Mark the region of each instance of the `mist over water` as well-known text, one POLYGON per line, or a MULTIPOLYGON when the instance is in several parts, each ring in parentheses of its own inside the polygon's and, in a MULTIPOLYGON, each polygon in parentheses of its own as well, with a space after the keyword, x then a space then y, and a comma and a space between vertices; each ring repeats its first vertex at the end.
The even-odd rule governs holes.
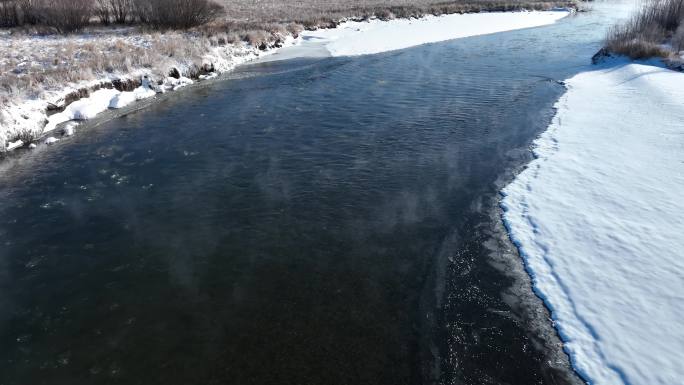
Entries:
POLYGON ((75 137, 7 162, 0 178, 0 384, 376 384, 577 383, 564 362, 550 362, 553 335, 543 335, 503 295, 515 280, 493 264, 489 254, 507 246, 496 242, 496 197, 501 184, 529 159, 528 145, 547 126, 563 87, 556 82, 588 67, 589 58, 598 48, 611 8, 601 3, 597 12, 570 17, 552 26, 447 42, 377 55, 352 58, 300 59, 243 67, 228 81, 210 83, 168 96, 146 109, 83 129, 75 137))

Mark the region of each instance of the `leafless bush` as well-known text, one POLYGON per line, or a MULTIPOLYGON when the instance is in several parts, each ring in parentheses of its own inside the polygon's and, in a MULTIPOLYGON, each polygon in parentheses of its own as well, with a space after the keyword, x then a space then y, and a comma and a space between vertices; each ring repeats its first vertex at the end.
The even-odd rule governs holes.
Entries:
POLYGON ((133 8, 133 0, 109 0, 110 7, 113 17, 115 23, 122 24, 129 22, 132 14, 133 8))
POLYGON ((40 22, 40 16, 37 9, 37 2, 41 0, 15 0, 18 4, 22 19, 22 24, 27 24, 34 25, 40 22))
POLYGON ((94 4, 93 0, 39 0, 34 7, 41 23, 54 28, 61 33, 67 33, 76 31, 81 29, 87 25, 94 12, 94 4))
POLYGON ((109 25, 111 22, 111 8, 108 0, 97 0, 95 7, 95 13, 99 20, 101 24, 105 25, 109 25))
POLYGON ((111 23, 124 24, 131 21, 134 10, 133 4, 133 0, 97 0, 96 9, 96 13, 102 24, 107 25, 111 23))
POLYGON ((18 26, 22 24, 22 18, 20 12, 19 5, 17 1, 11 0, 0 0, 0 27, 5 28, 9 28, 18 26))
POLYGON ((606 47, 612 52, 626 55, 633 59, 641 59, 651 57, 666 57, 670 53, 664 45, 670 37, 673 49, 681 50, 684 33, 681 27, 684 23, 684 0, 650 0, 628 22, 611 28, 606 39, 606 47))
POLYGON ((159 29, 186 29, 207 23, 215 19, 223 14, 223 7, 217 3, 211 0, 134 0, 135 4, 134 8, 140 21, 144 23, 148 23, 151 27, 159 29))
POLYGON ((10 138, 10 142, 17 141, 15 140, 20 140, 26 144, 30 143, 34 141, 38 138, 39 132, 25 128, 19 131, 14 137, 10 138))
POLYGON ((20 26, 27 24, 36 24, 40 21, 39 14, 36 4, 38 0, 0 0, 0 28, 10 28, 20 26))

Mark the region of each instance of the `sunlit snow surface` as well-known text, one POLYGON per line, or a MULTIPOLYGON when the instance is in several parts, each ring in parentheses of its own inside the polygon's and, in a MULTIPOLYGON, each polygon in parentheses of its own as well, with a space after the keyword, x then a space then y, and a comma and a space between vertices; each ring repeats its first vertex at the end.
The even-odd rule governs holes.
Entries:
POLYGON ((681 195, 684 190, 684 74, 649 65, 613 63, 612 67, 578 74, 566 82, 569 90, 557 103, 558 112, 549 128, 535 143, 536 159, 504 191, 504 218, 514 241, 520 248, 537 291, 552 309, 554 319, 575 367, 590 383, 646 385, 681 383, 684 375, 684 201, 681 195))
POLYGON ((43 132, 49 132, 53 130, 60 124, 72 120, 87 120, 95 118, 98 114, 110 108, 121 108, 136 101, 155 96, 156 92, 147 87, 141 86, 130 92, 121 92, 114 89, 101 89, 94 92, 89 96, 76 101, 67 106, 64 111, 53 115, 49 117, 47 125, 44 127, 43 132))
POLYGON ((337 28, 331 29, 322 29, 301 33, 304 44, 318 45, 323 44, 331 56, 349 56, 371 54, 401 49, 424 44, 466 37, 546 25, 550 24, 570 14, 566 11, 534 11, 530 12, 501 12, 445 15, 441 16, 429 16, 418 19, 397 19, 389 21, 372 20, 365 22, 357 22, 351 21, 343 23, 337 28))

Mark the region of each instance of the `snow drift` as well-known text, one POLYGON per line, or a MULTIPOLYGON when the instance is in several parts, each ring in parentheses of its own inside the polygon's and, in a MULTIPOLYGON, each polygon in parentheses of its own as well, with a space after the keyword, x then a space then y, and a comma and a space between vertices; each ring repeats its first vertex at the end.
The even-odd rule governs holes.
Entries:
POLYGON ((318 45, 323 44, 332 56, 349 56, 371 54, 401 49, 424 44, 466 37, 540 26, 551 24, 568 15, 570 11, 533 11, 529 12, 500 12, 444 15, 440 16, 428 16, 418 19, 397 19, 389 21, 373 20, 365 22, 348 21, 341 24, 336 29, 322 29, 301 33, 304 44, 318 45))
POLYGON ((548 129, 535 143, 536 159, 503 192, 504 218, 513 241, 518 245, 537 292, 548 304, 571 361, 581 375, 592 384, 617 384, 650 385, 680 383, 684 375, 684 332, 684 199, 684 78, 684 74, 653 66, 638 64, 624 64, 579 74, 567 81, 568 91, 557 103, 557 114, 548 129))
POLYGON ((72 120, 87 120, 95 118, 98 114, 105 111, 110 108, 118 109, 139 100, 155 96, 156 92, 150 88, 149 83, 137 88, 130 92, 121 92, 114 89, 101 89, 94 92, 87 98, 83 98, 72 103, 67 106, 64 111, 53 115, 48 118, 48 122, 43 129, 43 134, 52 131, 60 124, 72 120))

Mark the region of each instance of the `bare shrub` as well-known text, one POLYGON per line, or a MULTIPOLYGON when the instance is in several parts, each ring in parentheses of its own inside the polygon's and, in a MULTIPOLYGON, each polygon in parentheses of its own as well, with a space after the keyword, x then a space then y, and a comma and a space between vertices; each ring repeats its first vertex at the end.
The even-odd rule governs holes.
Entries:
POLYGON ((684 38, 684 32, 680 32, 680 26, 684 24, 684 0, 651 0, 642 7, 630 20, 623 24, 615 26, 609 30, 606 40, 606 47, 612 52, 628 56, 633 59, 640 59, 652 57, 667 57, 670 52, 663 46, 671 36, 672 46, 676 49, 681 49, 681 42, 684 38))
POLYGON ((38 11, 37 2, 41 0, 16 0, 20 11, 22 20, 22 24, 27 24, 34 25, 40 22, 40 16, 38 11))
POLYGON ((111 21, 111 10, 109 0, 97 0, 95 7, 95 13, 99 20, 101 24, 105 25, 109 25, 111 21))
POLYGON ((24 143, 30 143, 34 141, 38 138, 39 132, 35 130, 32 130, 25 128, 19 131, 15 136, 8 141, 12 142, 15 141, 20 140, 24 143))
POLYGON ((133 0, 99 0, 102 2, 106 2, 111 15, 112 21, 118 24, 124 24, 131 21, 133 12, 133 0))
POLYGON ((140 21, 144 23, 148 23, 151 27, 159 29, 186 29, 208 23, 223 14, 224 10, 222 6, 211 0, 134 0, 135 4, 134 8, 140 21))
POLYGON ((36 24, 40 21, 36 5, 36 0, 0 0, 0 28, 10 28, 20 26, 27 24, 36 24))
POLYGON ((93 0, 41 0, 36 3, 35 8, 41 23, 54 28, 60 33, 67 33, 77 31, 88 25, 89 22, 94 13, 94 4, 93 0))
POLYGON ((124 24, 131 21, 134 10, 133 4, 133 0, 97 0, 95 11, 102 24, 107 25, 111 23, 124 24))
POLYGON ((0 0, 0 27, 5 28, 9 28, 18 26, 22 24, 22 20, 18 3, 13 0, 0 0))
POLYGON ((54 28, 60 32, 70 32, 81 28, 87 24, 91 16, 94 9, 92 6, 93 0, 0 0, 0 27, 8 28, 20 26, 27 24, 33 25, 38 24, 42 24, 54 28))

